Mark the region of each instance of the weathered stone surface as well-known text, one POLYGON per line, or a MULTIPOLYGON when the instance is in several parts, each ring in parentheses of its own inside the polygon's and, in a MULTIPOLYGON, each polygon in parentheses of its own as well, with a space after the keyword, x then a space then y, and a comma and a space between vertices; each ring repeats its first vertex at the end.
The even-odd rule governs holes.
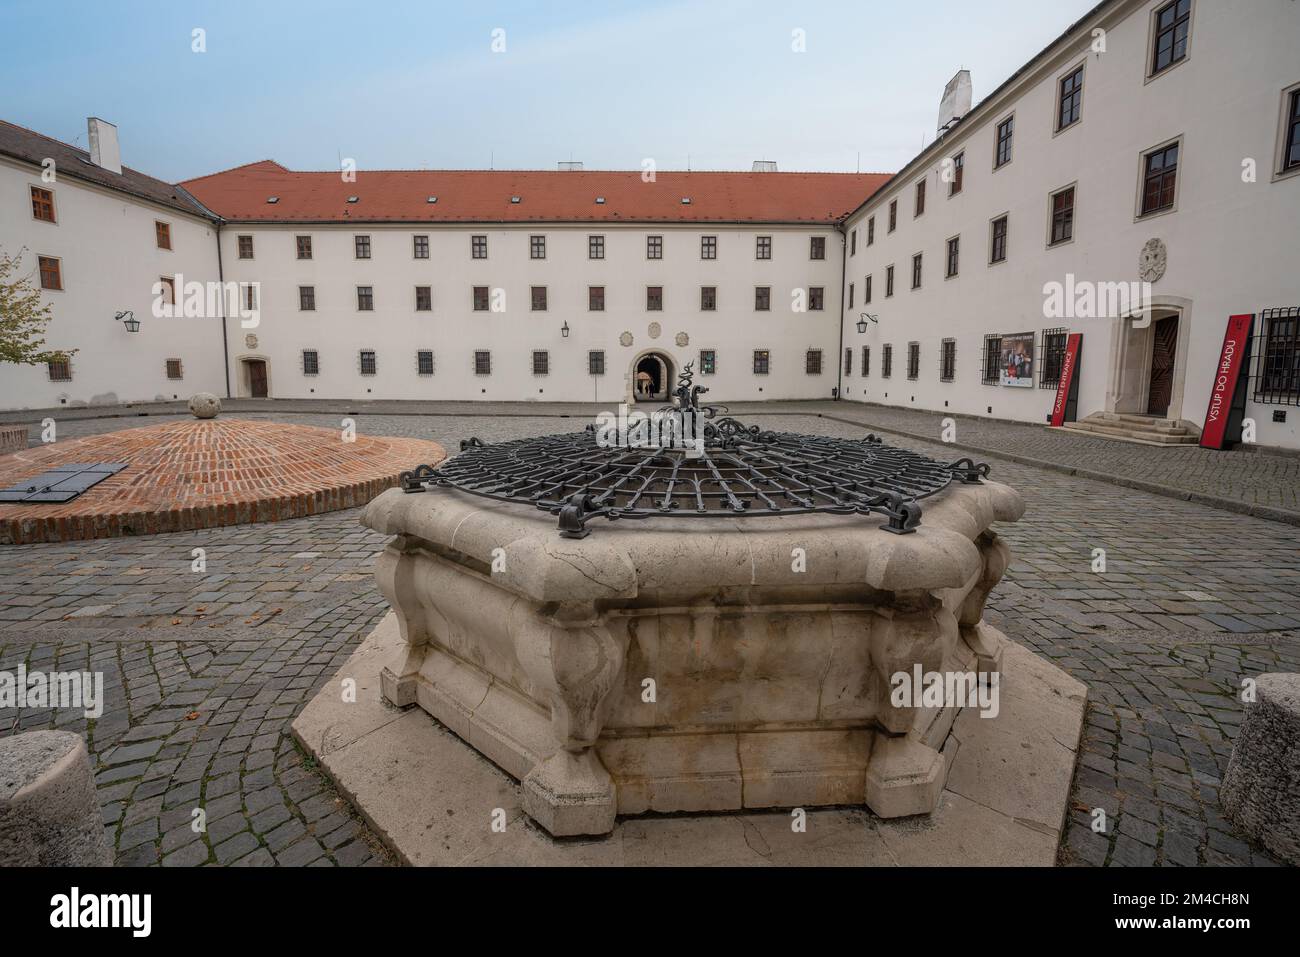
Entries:
POLYGON ((1249 704, 1220 789, 1220 796, 1226 816, 1251 838, 1289 863, 1300 865, 1300 674, 1261 674, 1256 682, 1257 699, 1249 704))
POLYGON ((188 402, 189 411, 198 419, 213 419, 220 413, 222 407, 220 399, 214 394, 207 392, 200 392, 193 395, 188 402))
POLYGON ((79 734, 61 731, 34 731, 0 739, 0 866, 110 866, 114 859, 106 840, 86 745, 79 734))

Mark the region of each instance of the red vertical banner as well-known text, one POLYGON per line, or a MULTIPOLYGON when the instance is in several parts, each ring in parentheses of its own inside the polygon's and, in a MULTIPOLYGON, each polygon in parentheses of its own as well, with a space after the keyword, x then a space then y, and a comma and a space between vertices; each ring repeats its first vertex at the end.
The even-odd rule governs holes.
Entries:
POLYGON ((1055 400, 1052 409, 1051 426, 1059 427, 1066 421, 1067 409, 1077 390, 1077 369, 1080 356, 1082 333, 1071 333, 1068 337, 1061 368, 1055 400))
POLYGON ((1221 350, 1215 369, 1211 392, 1200 443, 1202 447, 1222 450, 1229 439, 1228 425, 1238 386, 1249 349, 1249 342, 1254 318, 1253 314, 1240 314, 1229 317, 1221 350))

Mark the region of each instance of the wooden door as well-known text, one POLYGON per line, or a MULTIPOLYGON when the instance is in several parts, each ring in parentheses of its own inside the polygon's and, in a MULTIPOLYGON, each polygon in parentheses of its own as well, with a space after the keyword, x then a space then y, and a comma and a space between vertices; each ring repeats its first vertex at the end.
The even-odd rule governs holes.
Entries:
POLYGON ((1153 345, 1148 408, 1147 413, 1165 418, 1171 400, 1175 357, 1178 335, 1178 315, 1170 315, 1157 320, 1153 330, 1153 345))
POLYGON ((250 390, 251 396, 257 398, 264 398, 268 396, 267 381, 267 375, 265 362, 259 360, 249 361, 250 390))

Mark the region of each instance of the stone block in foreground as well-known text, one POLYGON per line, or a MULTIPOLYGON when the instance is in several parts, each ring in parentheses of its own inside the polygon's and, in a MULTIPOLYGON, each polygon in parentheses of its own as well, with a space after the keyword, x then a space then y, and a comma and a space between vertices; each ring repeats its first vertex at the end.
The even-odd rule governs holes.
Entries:
POLYGON ((1220 797, 1226 816, 1250 838, 1280 858, 1294 865, 1300 865, 1300 673, 1261 674, 1256 681, 1256 700, 1248 705, 1220 789, 1220 797))
POLYGON ((0 866, 111 866, 114 854, 107 844, 86 744, 79 734, 60 731, 32 731, 0 739, 0 866))

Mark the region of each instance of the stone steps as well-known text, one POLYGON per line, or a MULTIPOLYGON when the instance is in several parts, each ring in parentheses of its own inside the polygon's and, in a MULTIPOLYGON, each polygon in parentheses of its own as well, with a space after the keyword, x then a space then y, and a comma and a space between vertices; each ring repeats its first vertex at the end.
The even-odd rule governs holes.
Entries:
POLYGON ((1121 413, 1095 413, 1079 421, 1065 423, 1061 428, 1127 441, 1160 446, 1193 446, 1198 444, 1199 436, 1176 420, 1121 413))

